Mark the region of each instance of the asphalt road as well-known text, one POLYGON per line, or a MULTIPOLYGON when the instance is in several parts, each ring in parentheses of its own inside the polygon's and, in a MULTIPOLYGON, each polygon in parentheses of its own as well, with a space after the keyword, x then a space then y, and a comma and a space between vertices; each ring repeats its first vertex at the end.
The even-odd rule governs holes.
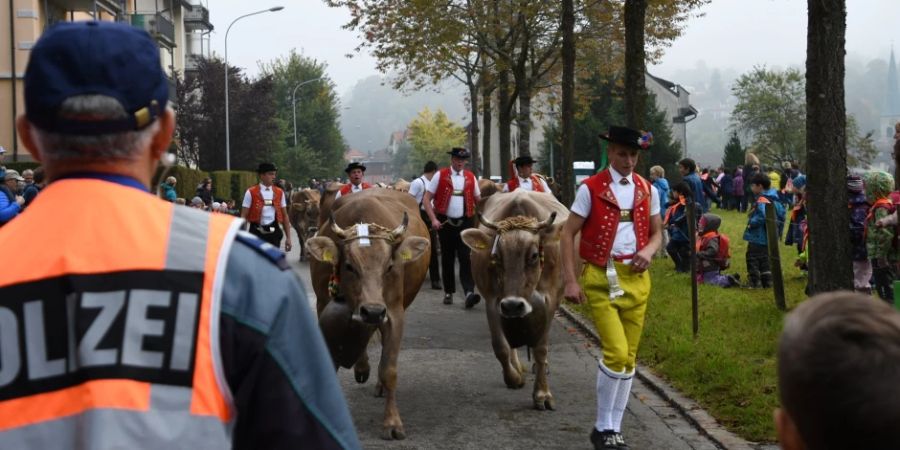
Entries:
MULTIPOLYGON (((471 310, 465 310, 458 294, 453 305, 442 305, 442 292, 430 289, 428 280, 409 310, 398 366, 398 405, 407 436, 404 441, 385 441, 380 438, 384 400, 373 396, 381 345, 374 341, 369 348, 373 376, 364 384, 356 383, 351 370, 339 370, 338 375, 350 407, 363 446, 368 449, 591 449, 588 437, 595 419, 595 388, 599 350, 583 336, 564 317, 556 317, 550 340, 550 387, 556 401, 556 411, 537 411, 532 408, 531 393, 535 376, 529 374, 525 387, 518 390, 506 389, 499 364, 493 355, 483 302, 471 310)), ((633 450, 713 449, 718 448, 636 378, 623 425, 623 434, 633 450)), ((309 284, 308 264, 299 262, 296 249, 289 256, 292 265, 304 281, 312 306, 316 300, 309 284)), ((529 365, 524 349, 520 349, 520 358, 529 365)))

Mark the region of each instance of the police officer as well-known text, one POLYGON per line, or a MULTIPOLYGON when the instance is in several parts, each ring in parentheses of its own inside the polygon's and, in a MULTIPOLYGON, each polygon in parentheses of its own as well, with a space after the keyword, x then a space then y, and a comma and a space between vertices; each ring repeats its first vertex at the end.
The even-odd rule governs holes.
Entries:
POLYGON ((149 193, 149 183, 172 138, 175 120, 157 46, 145 31, 117 22, 61 22, 47 30, 32 49, 25 76, 25 114, 16 120, 20 138, 33 157, 44 164, 50 184, 24 216, 0 229, 0 248, 18 255, 20 263, 0 273, 0 449, 113 448, 360 448, 327 351, 302 288, 281 254, 247 233, 239 233, 240 219, 177 206, 149 193))
POLYGON ((444 295, 443 304, 452 304, 455 287, 455 259, 459 260, 460 280, 465 293, 465 306, 468 310, 480 301, 480 296, 474 293, 474 283, 470 267, 470 249, 461 241, 461 232, 474 225, 475 206, 480 199, 480 189, 473 173, 464 168, 471 154, 464 148, 454 148, 447 154, 451 155, 451 166, 442 169, 429 181, 423 200, 423 205, 432 225, 432 229, 438 230, 441 254, 444 295))
POLYGON ((285 251, 289 253, 292 247, 291 229, 287 207, 286 193, 274 183, 277 173, 276 167, 271 163, 262 163, 257 167, 260 183, 247 189, 242 202, 241 217, 249 222, 249 231, 264 241, 279 249, 283 238, 285 238, 285 251))

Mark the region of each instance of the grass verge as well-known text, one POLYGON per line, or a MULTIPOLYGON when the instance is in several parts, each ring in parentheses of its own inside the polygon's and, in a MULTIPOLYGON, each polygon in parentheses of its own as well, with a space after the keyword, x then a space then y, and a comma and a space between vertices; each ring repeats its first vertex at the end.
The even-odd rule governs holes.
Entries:
MULTIPOLYGON (((728 429, 746 439, 754 441, 775 441, 772 411, 778 406, 776 372, 776 349, 784 314, 776 308, 772 290, 735 288, 725 289, 703 285, 699 287, 699 333, 695 340, 692 334, 691 284, 687 274, 676 274, 671 259, 656 259, 651 268, 653 286, 638 358, 683 393, 696 401, 728 429)), ((746 281, 745 244, 742 238, 747 219, 746 215, 732 211, 713 210, 723 219, 720 231, 730 236, 732 257, 730 273, 738 273, 746 281)), ((792 308, 805 299, 806 278, 793 264, 797 254, 796 247, 780 246, 788 309, 792 308)), ((584 305, 573 308, 585 317, 591 318, 584 305)))

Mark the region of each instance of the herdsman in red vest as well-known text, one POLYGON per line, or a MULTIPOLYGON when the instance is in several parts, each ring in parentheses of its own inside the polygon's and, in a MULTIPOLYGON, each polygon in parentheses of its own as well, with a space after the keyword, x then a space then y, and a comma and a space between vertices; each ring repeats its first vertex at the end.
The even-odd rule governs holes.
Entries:
POLYGON ((241 217, 249 222, 249 231, 275 247, 280 249, 282 237, 285 237, 285 251, 289 252, 293 246, 290 232, 291 228, 286 208, 287 204, 286 195, 283 190, 273 184, 278 174, 274 163, 263 163, 258 166, 258 171, 260 183, 251 187, 245 192, 241 212, 241 217))
POLYGON ((504 185, 503 192, 512 192, 519 188, 530 191, 543 192, 551 192, 546 182, 543 178, 533 173, 533 165, 535 161, 531 156, 520 156, 513 161, 514 165, 514 169, 510 180, 504 185))
POLYGON ((363 181, 363 177, 366 167, 358 162, 351 162, 345 169, 345 173, 347 173, 350 182, 341 188, 335 195, 335 200, 345 195, 371 188, 371 185, 363 181))
POLYGON ((590 437, 595 449, 627 449, 621 433, 621 423, 629 396, 635 369, 635 360, 651 286, 648 269, 654 254, 661 244, 660 196, 650 182, 634 172, 640 150, 647 150, 652 142, 652 134, 623 127, 612 126, 601 138, 609 142, 608 151, 610 167, 585 180, 579 188, 561 237, 566 299, 578 303, 588 302, 602 345, 603 358, 599 365, 597 381, 597 419, 590 437), (580 279, 576 277, 575 265, 577 256, 586 261, 580 279), (575 235, 581 232, 578 256, 574 251, 575 235))
POLYGON ((470 228, 474 225, 475 206, 480 199, 480 190, 474 174, 464 168, 470 156, 469 150, 462 148, 453 148, 451 152, 451 166, 440 170, 429 182, 422 202, 433 228, 438 231, 441 253, 443 286, 445 294, 443 304, 452 304, 455 285, 454 259, 459 259, 460 279, 465 295, 465 306, 468 310, 480 301, 480 296, 474 293, 474 283, 470 267, 470 250, 462 241, 460 235, 463 230, 470 228))

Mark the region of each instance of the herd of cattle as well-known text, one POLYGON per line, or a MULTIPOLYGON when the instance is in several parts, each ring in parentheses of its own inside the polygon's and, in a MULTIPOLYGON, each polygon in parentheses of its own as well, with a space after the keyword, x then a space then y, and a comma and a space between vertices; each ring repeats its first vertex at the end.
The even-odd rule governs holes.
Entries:
MULTIPOLYGON (((300 237, 301 259, 308 258, 320 326, 336 367, 353 368, 356 382, 365 383, 369 377, 370 369, 366 347, 377 329, 381 333, 382 349, 375 394, 386 398, 382 437, 386 439, 404 439, 405 433, 396 402, 397 364, 406 311, 415 298, 426 276, 431 251, 428 228, 421 219, 417 201, 406 192, 408 182, 385 189, 370 189, 333 199, 341 184, 333 183, 322 196, 316 189, 293 192, 289 209, 291 222, 300 237)), ((551 322, 563 297, 559 234, 570 212, 553 195, 522 190, 495 196, 501 188, 488 180, 481 180, 482 199, 478 206, 478 226, 462 232, 463 241, 471 250, 471 267, 478 290, 484 299, 494 353, 500 363, 507 388, 516 389, 524 387, 526 367, 519 359, 515 348, 526 346, 533 352, 535 380, 532 398, 534 406, 538 410, 554 409, 554 401, 548 383, 548 339, 551 322)))

